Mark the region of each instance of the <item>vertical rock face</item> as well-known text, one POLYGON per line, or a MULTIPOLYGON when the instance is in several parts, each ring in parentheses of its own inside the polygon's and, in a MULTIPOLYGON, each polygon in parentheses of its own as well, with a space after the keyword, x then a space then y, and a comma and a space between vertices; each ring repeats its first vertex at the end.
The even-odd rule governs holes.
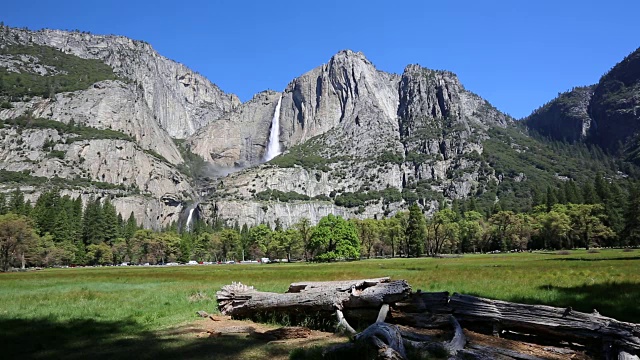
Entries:
POLYGON ((219 117, 225 112, 232 110, 241 103, 235 95, 226 94, 204 77, 190 70, 183 65, 161 56, 147 43, 120 36, 105 36, 55 30, 44 30, 34 31, 7 28, 0 35, 5 42, 12 43, 46 45, 83 58, 98 59, 113 67, 116 73, 131 80, 141 88, 144 99, 157 122, 173 138, 185 138, 219 117))
MULTIPOLYGON (((640 134, 640 49, 637 49, 603 76, 595 89, 589 107, 589 113, 595 121, 592 140, 603 148, 613 152, 620 152, 624 151, 635 152, 640 148, 638 142, 640 134)), ((640 164, 640 157, 635 160, 640 164)))
POLYGON ((572 142, 583 141, 587 139, 592 124, 592 120, 588 112, 589 103, 593 94, 594 86, 580 87, 564 93, 534 112, 529 116, 523 120, 527 126, 534 129, 541 134, 554 139, 572 142))
POLYGON ((52 99, 44 99, 36 97, 26 102, 15 102, 12 109, 0 110, 0 119, 10 119, 28 113, 37 118, 44 118, 67 123, 71 122, 100 129, 109 129, 119 131, 132 137, 144 150, 151 150, 160 155, 172 164, 178 164, 183 162, 182 156, 169 136, 154 119, 151 111, 146 105, 142 92, 137 87, 126 84, 120 81, 103 81, 95 84, 86 90, 58 94, 52 99))
POLYGON ((287 87, 282 99, 281 122, 282 130, 281 139, 287 147, 304 142, 309 139, 333 129, 340 129, 336 134, 348 136, 352 139, 357 139, 341 149, 345 154, 362 155, 363 150, 374 148, 373 144, 380 141, 382 137, 392 143, 397 136, 398 76, 379 71, 360 53, 344 50, 332 57, 328 63, 313 70, 292 81, 287 87))
POLYGON ((476 95, 465 90, 455 74, 447 71, 439 71, 427 69, 416 65, 408 65, 402 76, 399 88, 400 94, 400 101, 398 109, 398 115, 402 120, 401 132, 403 136, 411 136, 412 132, 420 128, 428 127, 431 120, 445 120, 450 123, 457 123, 467 127, 477 125, 484 128, 494 125, 504 127, 510 122, 509 118, 494 108, 485 100, 476 95))
POLYGON ((215 165, 225 167, 243 167, 259 163, 263 157, 268 141, 270 125, 280 93, 269 91, 256 94, 250 101, 243 104, 233 111, 226 114, 205 127, 188 139, 188 143, 192 152, 201 156, 207 161, 215 165))
POLYGON ((640 48, 632 53, 606 73, 596 85, 575 88, 571 91, 562 94, 527 117, 523 122, 529 127, 544 135, 557 140, 575 142, 585 142, 595 144, 612 154, 622 155, 633 162, 640 163, 640 48))
MULTIPOLYGON (((205 207, 204 213, 215 210, 217 216, 249 223, 272 222, 277 218, 284 224, 292 224, 304 216, 316 221, 328 211, 350 217, 370 217, 390 215, 418 199, 428 213, 437 209, 437 196, 453 199, 465 197, 483 185, 479 183, 480 154, 483 150, 482 142, 491 127, 507 127, 513 121, 480 97, 464 89, 455 75, 449 72, 428 70, 417 65, 409 65, 401 76, 378 71, 362 54, 346 50, 334 55, 329 62, 293 80, 284 91, 280 115, 281 139, 286 151, 270 163, 239 172, 222 179, 215 198, 205 207), (353 196, 369 192, 386 193, 377 199, 360 203, 353 196), (406 203, 400 193, 411 193, 406 203), (276 202, 273 193, 281 198, 276 202), (308 200, 281 200, 307 198, 308 200)), ((224 135, 205 134, 193 143, 197 149, 209 138, 212 144, 224 143, 223 137, 235 138, 226 130, 217 132, 224 135)), ((266 135, 270 118, 262 115, 261 132, 266 135)), ((247 131, 230 125, 235 121, 229 121, 228 128, 240 134, 247 131)), ((274 94, 268 102, 274 107, 278 97, 274 94)), ((207 128, 221 128, 216 122, 207 128)), ((200 153, 210 154, 217 152, 208 150, 200 153)), ((214 145, 207 145, 208 149, 214 149, 214 145)))

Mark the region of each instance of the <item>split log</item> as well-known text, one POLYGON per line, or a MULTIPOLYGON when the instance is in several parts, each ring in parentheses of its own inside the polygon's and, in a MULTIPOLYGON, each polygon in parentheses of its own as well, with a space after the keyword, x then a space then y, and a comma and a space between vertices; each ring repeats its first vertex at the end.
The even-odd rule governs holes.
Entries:
POLYGON ((454 294, 450 299, 449 304, 456 317, 462 321, 469 322, 482 322, 500 325, 503 330, 512 330, 546 336, 560 338, 564 340, 590 344, 597 341, 609 342, 614 346, 621 349, 628 349, 634 352, 640 351, 640 325, 622 322, 596 314, 590 314, 555 307, 538 305, 528 305, 481 298, 466 295, 454 294))
POLYGON ((410 340, 414 336, 402 332, 403 337, 406 345, 423 352, 428 352, 434 354, 446 354, 453 356, 465 347, 466 343, 466 338, 461 326, 454 316, 450 315, 449 322, 454 327, 454 335, 452 340, 443 343, 439 342, 433 342, 428 340, 424 341, 419 341, 410 340))
POLYGON ((347 321, 344 316, 341 310, 336 310, 336 313, 338 321, 338 328, 339 330, 343 329, 347 332, 352 335, 355 335, 357 332, 347 321))
POLYGON ((406 353, 402 336, 397 326, 388 324, 383 322, 377 322, 368 327, 362 332, 356 335, 354 339, 357 348, 370 351, 373 349, 377 354, 377 358, 390 360, 394 359, 406 359, 406 353))
POLYGON ((375 279, 327 282, 295 283, 290 285, 289 292, 283 294, 257 291, 252 287, 237 283, 225 286, 217 294, 218 307, 222 314, 238 317, 249 317, 258 313, 270 313, 301 314, 324 313, 327 318, 332 317, 336 310, 355 309, 379 309, 381 305, 393 303, 403 300, 409 295, 411 289, 407 282, 403 280, 392 281, 387 278, 375 279))

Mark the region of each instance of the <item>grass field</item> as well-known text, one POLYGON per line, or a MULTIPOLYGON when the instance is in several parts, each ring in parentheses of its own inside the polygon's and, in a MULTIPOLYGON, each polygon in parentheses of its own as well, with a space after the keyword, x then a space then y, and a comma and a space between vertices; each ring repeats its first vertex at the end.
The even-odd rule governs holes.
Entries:
POLYGON ((215 358, 284 357, 290 349, 246 339, 222 342, 185 336, 166 336, 168 329, 198 321, 195 316, 197 309, 215 313, 215 293, 221 286, 237 281, 256 286, 258 290, 284 292, 291 282, 306 280, 331 280, 390 276, 394 279, 406 279, 415 290, 457 292, 510 301, 572 307, 577 310, 590 312, 594 308, 604 315, 631 322, 640 322, 640 251, 602 250, 598 253, 572 251, 568 256, 552 253, 476 255, 468 255, 461 258, 379 259, 345 263, 317 264, 226 265, 167 267, 121 267, 58 269, 18 273, 0 273, 0 338, 4 344, 3 358, 79 358, 165 357, 215 358))

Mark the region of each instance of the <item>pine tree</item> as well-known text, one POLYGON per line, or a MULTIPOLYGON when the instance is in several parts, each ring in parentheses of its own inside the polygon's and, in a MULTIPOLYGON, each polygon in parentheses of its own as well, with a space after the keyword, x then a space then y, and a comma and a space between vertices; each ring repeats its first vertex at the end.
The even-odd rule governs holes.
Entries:
POLYGON ((565 194, 564 190, 562 186, 560 186, 554 190, 554 194, 557 200, 557 203, 564 204, 565 204, 568 202, 566 197, 565 194))
POLYGON ((609 184, 604 179, 599 172, 594 179, 594 188, 597 195, 599 199, 598 203, 604 203, 609 200, 611 196, 609 184))
POLYGON ((85 245, 102 243, 104 240, 102 209, 99 199, 92 198, 87 201, 83 217, 83 240, 85 245))
POLYGON ((623 245, 627 245, 636 246, 640 245, 640 183, 635 183, 629 190, 629 198, 624 215, 624 225, 625 225, 623 233, 623 245))
POLYGON ((6 201, 6 197, 4 193, 0 193, 0 215, 2 215, 6 214, 8 210, 7 208, 6 201))
POLYGON ((70 221, 72 225, 73 230, 73 234, 74 242, 82 238, 83 213, 83 205, 82 200, 79 195, 73 202, 71 206, 72 210, 70 214, 70 221))
POLYGON ((20 215, 25 215, 25 206, 24 195, 20 189, 21 188, 16 188, 16 190, 12 192, 10 202, 9 200, 8 212, 20 215))
POLYGON ((106 243, 110 245, 114 242, 116 238, 120 237, 118 222, 118 216, 115 208, 111 202, 109 198, 106 198, 102 207, 102 219, 103 239, 106 243))
POLYGON ((126 240, 130 239, 134 236, 136 231, 137 231, 138 227, 133 211, 132 211, 124 227, 124 231, 123 236, 126 240))
POLYGON ((74 239, 74 234, 73 227, 71 223, 70 214, 65 209, 59 213, 56 217, 54 227, 51 232, 54 238, 57 243, 68 242, 72 242, 74 239))
POLYGON ((588 182, 584 184, 582 189, 583 199, 584 204, 595 204, 599 202, 598 197, 592 184, 588 182))
POLYGON ((551 211, 554 205, 558 203, 558 201, 553 190, 550 186, 548 186, 546 192, 546 196, 545 203, 547 208, 547 212, 551 211))
POLYGON ((578 190, 577 185, 576 187, 575 181, 571 180, 566 182, 565 181, 564 188, 565 196, 567 203, 571 203, 578 204, 582 203, 582 198, 581 194, 578 190))
POLYGON ((424 243, 426 239, 426 228, 425 219, 419 206, 415 203, 409 207, 409 218, 405 234, 407 243, 408 255, 418 257, 424 252, 424 243))
MULTIPOLYGON (((64 210, 60 194, 58 188, 42 193, 38 198, 32 212, 32 217, 35 221, 37 228, 41 236, 47 233, 53 234, 56 229, 58 218, 64 210)), ((59 241, 58 239, 54 239, 55 241, 59 241)))

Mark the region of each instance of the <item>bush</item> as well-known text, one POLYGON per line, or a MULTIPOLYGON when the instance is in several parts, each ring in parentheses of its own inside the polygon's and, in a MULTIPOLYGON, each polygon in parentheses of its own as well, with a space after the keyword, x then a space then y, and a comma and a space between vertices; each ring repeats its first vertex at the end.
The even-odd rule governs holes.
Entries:
POLYGON ((31 44, 29 45, 10 45, 2 49, 4 55, 30 55, 38 58, 40 64, 53 67, 60 72, 55 75, 48 75, 42 76, 24 71, 18 73, 10 72, 5 68, 0 68, 0 77, 2 81, 0 85, 0 96, 5 96, 10 98, 17 99, 27 96, 41 96, 47 98, 54 94, 62 92, 68 92, 87 89, 91 85, 99 81, 108 80, 114 80, 118 78, 113 72, 112 68, 99 60, 93 59, 84 59, 74 55, 68 54, 49 46, 31 44))
MULTIPOLYGON (((40 118, 33 118, 28 115, 23 115, 18 117, 1 121, 4 125, 13 126, 19 129, 53 129, 57 130, 59 134, 76 134, 76 136, 70 137, 65 141, 69 144, 77 141, 97 139, 114 139, 135 142, 133 138, 121 132, 109 129, 100 129, 83 125, 78 125, 72 122, 67 124, 58 121, 40 118)), ((49 141, 45 142, 45 148, 49 148, 56 143, 49 141)))
POLYGON ((298 200, 299 201, 311 200, 309 196, 292 191, 286 192, 278 191, 280 190, 269 189, 255 194, 255 198, 259 200, 266 201, 272 201, 272 200, 284 202, 294 201, 298 200))
POLYGON ((66 155, 65 151, 57 150, 51 150, 47 156, 47 157, 52 158, 64 159, 65 155, 66 155))

